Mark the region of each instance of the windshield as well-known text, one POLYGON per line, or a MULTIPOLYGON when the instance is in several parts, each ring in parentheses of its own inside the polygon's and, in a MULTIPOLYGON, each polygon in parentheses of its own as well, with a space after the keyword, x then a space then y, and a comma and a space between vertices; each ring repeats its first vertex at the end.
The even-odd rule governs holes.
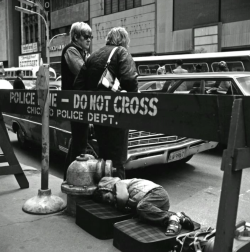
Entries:
POLYGON ((241 77, 237 78, 238 83, 239 81, 240 87, 241 88, 244 90, 245 95, 250 95, 250 76, 248 77, 241 77))

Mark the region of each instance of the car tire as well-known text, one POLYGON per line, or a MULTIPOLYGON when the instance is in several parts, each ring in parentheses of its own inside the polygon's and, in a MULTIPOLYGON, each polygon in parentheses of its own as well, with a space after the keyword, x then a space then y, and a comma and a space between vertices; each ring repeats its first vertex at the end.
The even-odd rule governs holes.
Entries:
POLYGON ((27 140, 26 140, 24 131, 19 127, 18 126, 17 133, 17 137, 19 145, 23 148, 26 148, 27 146, 27 140))

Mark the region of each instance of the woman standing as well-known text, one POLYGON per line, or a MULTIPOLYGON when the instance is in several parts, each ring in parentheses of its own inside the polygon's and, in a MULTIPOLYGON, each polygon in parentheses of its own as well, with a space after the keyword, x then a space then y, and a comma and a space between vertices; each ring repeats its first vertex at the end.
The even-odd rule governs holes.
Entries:
MULTIPOLYGON (((111 29, 106 38, 106 45, 93 53, 88 59, 86 63, 87 71, 87 80, 83 84, 85 90, 98 91, 111 91, 104 86, 97 85, 104 71, 106 63, 113 48, 118 47, 113 56, 109 65, 109 71, 119 80, 121 89, 130 92, 138 92, 138 87, 136 67, 133 59, 131 55, 128 51, 130 41, 129 36, 125 28, 121 27, 116 27, 111 29)), ((114 166, 117 170, 116 176, 122 179, 125 179, 125 173, 124 164, 127 159, 128 135, 128 129, 115 128, 109 126, 95 125, 94 127, 99 149, 99 157, 105 160, 112 160, 114 166)))

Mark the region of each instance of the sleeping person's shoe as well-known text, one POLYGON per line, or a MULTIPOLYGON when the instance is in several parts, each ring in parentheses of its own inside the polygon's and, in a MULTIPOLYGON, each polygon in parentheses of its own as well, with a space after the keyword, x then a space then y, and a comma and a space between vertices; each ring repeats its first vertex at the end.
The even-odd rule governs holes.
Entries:
POLYGON ((173 215, 171 216, 170 216, 167 224, 167 228, 165 234, 167 236, 176 236, 180 234, 182 227, 179 221, 180 221, 178 216, 177 215, 173 215))
POLYGON ((194 230, 194 224, 190 217, 188 216, 183 212, 178 212, 177 215, 180 219, 180 223, 184 229, 186 229, 192 231, 194 230))

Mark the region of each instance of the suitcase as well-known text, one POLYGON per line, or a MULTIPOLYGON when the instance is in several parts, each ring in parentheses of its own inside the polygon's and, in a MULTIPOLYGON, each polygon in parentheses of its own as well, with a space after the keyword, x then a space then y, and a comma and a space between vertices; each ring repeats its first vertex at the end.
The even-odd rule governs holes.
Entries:
MULTIPOLYGON (((115 247, 123 252, 165 252, 173 250, 176 244, 176 236, 170 237, 165 235, 166 228, 145 223, 136 218, 137 219, 131 219, 120 222, 114 224, 114 237, 113 244, 115 247)), ((194 221, 195 229, 196 230, 200 228, 200 224, 195 222, 194 221)), ((191 232, 188 230, 182 229, 181 234, 191 232)))
POLYGON ((90 199, 86 200, 77 203, 76 208, 76 224, 89 233, 99 239, 109 239, 113 238, 113 227, 114 223, 128 219, 132 217, 134 213, 122 213, 117 210, 112 206, 96 202, 90 199))

